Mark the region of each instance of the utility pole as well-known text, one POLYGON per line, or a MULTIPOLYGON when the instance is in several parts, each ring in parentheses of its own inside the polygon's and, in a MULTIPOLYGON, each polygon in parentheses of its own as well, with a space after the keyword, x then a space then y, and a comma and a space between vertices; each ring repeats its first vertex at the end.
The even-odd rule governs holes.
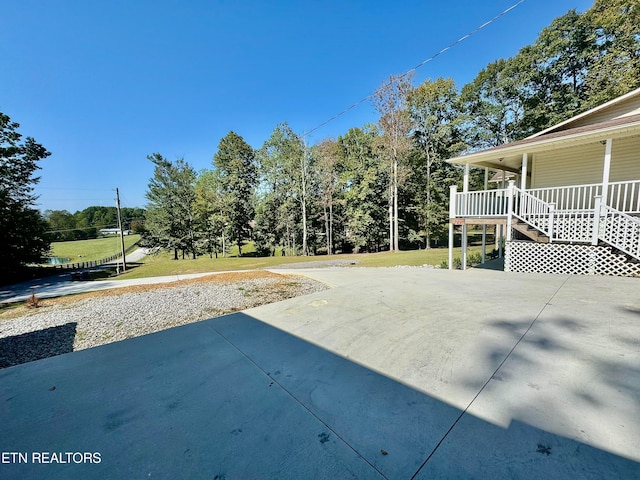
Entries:
POLYGON ((116 188, 117 214, 118 221, 118 225, 120 232, 121 246, 122 256, 123 268, 123 272, 126 271, 126 259, 125 254, 124 235, 122 226, 120 201, 119 192, 118 188, 116 188))

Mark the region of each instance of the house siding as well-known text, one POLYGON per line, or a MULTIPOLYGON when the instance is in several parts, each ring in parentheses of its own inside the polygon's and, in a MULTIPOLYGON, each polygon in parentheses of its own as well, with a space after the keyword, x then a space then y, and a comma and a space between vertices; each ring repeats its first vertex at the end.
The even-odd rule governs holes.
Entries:
MULTIPOLYGON (((602 182, 605 147, 598 142, 585 145, 566 148, 534 154, 532 182, 532 188, 539 188, 598 183, 602 182)), ((610 182, 632 180, 640 180, 640 136, 613 140, 610 176, 610 182)))
POLYGON ((604 154, 604 146, 598 143, 559 149, 547 152, 538 153, 534 155, 532 182, 531 188, 539 188, 598 183, 602 182, 602 174, 604 154))
POLYGON ((579 119, 564 126, 558 130, 562 130, 600 123, 606 121, 633 115, 640 114, 640 95, 618 104, 594 113, 583 118, 579 119))
POLYGON ((640 136, 613 140, 612 147, 612 160, 610 172, 610 181, 613 182, 631 180, 640 180, 640 136))

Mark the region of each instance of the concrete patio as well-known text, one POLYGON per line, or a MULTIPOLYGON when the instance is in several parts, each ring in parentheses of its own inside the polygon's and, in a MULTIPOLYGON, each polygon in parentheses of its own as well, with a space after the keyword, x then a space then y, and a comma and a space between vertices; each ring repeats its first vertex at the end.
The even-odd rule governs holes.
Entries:
POLYGON ((9 479, 152 478, 263 479, 368 478, 640 478, 640 279, 513 274, 487 270, 450 271, 415 268, 358 269, 295 270, 337 288, 130 340, 0 370, 0 452, 26 452, 27 463, 1 456, 0 477, 9 479), (99 452, 100 463, 33 463, 34 452, 99 452))

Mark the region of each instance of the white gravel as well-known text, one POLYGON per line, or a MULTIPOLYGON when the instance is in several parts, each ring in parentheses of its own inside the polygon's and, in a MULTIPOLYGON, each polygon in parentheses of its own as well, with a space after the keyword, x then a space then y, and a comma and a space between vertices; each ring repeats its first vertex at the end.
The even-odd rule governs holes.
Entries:
POLYGON ((162 330, 170 327, 193 322, 248 308, 326 289, 325 285, 304 277, 293 276, 250 279, 228 284, 202 282, 141 292, 134 292, 89 298, 65 305, 55 305, 36 309, 26 316, 0 321, 0 368, 11 366, 59 354, 93 347, 162 330))

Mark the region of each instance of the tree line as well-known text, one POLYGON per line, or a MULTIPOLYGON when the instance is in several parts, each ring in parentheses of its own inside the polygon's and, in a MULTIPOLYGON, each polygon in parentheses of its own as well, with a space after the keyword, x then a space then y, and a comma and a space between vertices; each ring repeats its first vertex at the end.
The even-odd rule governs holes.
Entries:
MULTIPOLYGON (((148 208, 145 214, 146 242, 173 251, 175 257, 223 253, 231 242, 241 250, 245 242, 254 240, 258 254, 299 254, 381 250, 444 243, 449 185, 460 183, 461 171, 445 161, 458 154, 518 140, 640 86, 640 4, 630 0, 596 0, 591 8, 582 14, 572 10, 554 20, 532 43, 510 58, 491 62, 469 83, 460 88, 450 79, 428 80, 414 87, 410 75, 390 76, 372 98, 380 116, 377 124, 355 127, 336 138, 329 138, 308 146, 303 135, 284 123, 277 125, 269 138, 255 150, 233 131, 220 140, 211 168, 197 173, 185 160, 170 161, 156 153, 149 157, 156 167, 147 192, 148 208)), ((77 213, 47 212, 49 223, 35 207, 38 162, 51 154, 40 143, 19 133, 19 124, 0 112, 0 280, 12 279, 25 264, 37 262, 49 252, 52 230, 84 231, 100 224, 113 224, 113 211, 77 213)), ((141 213, 131 212, 132 222, 141 213)), ((472 184, 481 180, 472 175, 472 184)))
MULTIPOLYGON (((544 28, 534 43, 521 49, 515 56, 490 63, 472 81, 459 89, 451 78, 429 79, 415 87, 411 74, 392 76, 373 94, 372 101, 379 114, 378 123, 353 128, 337 138, 328 138, 308 146, 303 133, 294 131, 287 123, 278 124, 262 146, 254 150, 237 132, 229 132, 219 143, 210 168, 197 173, 184 159, 170 161, 157 152, 149 157, 156 167, 147 192, 148 205, 146 223, 148 244, 173 251, 174 258, 224 253, 230 243, 237 245, 240 255, 245 242, 254 241, 258 255, 369 252, 441 245, 446 239, 449 185, 461 184, 462 171, 445 160, 464 152, 487 148, 523 138, 640 86, 640 8, 637 2, 596 0, 592 8, 581 15, 573 9, 544 28)), ((479 187, 483 179, 477 174, 471 177, 472 187, 479 187)))
MULTIPOLYGON (((47 233, 50 241, 68 241, 98 238, 100 234, 100 230, 104 228, 118 228, 117 207, 92 206, 72 214, 66 210, 45 210, 43 216, 47 224, 47 233)), ((144 229, 144 219, 145 211, 141 208, 122 207, 121 212, 122 225, 124 230, 130 230, 134 233, 142 233, 144 229)))

